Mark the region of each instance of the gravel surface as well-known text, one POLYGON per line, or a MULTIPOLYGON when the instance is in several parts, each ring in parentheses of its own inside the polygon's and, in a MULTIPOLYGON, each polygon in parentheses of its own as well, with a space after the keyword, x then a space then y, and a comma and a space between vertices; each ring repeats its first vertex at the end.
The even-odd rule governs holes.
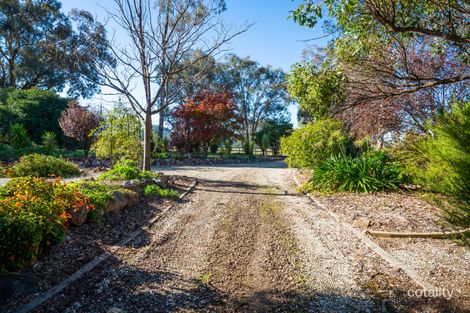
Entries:
MULTIPOLYGON (((108 260, 38 309, 38 312, 451 312, 467 312, 470 308, 461 293, 449 299, 442 297, 421 298, 408 295, 410 291, 420 290, 404 273, 392 267, 368 248, 338 221, 312 203, 309 198, 297 192, 292 180, 293 171, 279 161, 228 166, 180 167, 158 168, 167 174, 182 175, 198 178, 199 183, 185 201, 174 206, 169 213, 132 244, 121 248, 108 260)), ((454 288, 468 288, 464 281, 469 275, 469 267, 451 267, 450 263, 466 262, 468 252, 457 246, 458 254, 442 250, 442 246, 425 241, 433 250, 421 249, 420 253, 410 253, 426 245, 408 246, 404 244, 397 246, 383 246, 402 260, 414 264, 419 271, 424 263, 435 261, 435 270, 439 267, 444 251, 450 260, 445 267, 450 279, 460 276, 454 288)), ((438 279, 431 281, 440 287, 448 287, 438 279)))

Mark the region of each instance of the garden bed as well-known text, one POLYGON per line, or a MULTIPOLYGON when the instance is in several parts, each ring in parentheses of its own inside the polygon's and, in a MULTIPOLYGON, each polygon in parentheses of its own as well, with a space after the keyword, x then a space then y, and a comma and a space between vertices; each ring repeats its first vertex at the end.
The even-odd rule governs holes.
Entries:
MULTIPOLYGON (((67 232, 65 241, 50 248, 41 255, 39 259, 33 266, 26 269, 19 276, 32 277, 36 290, 32 292, 8 299, 2 297, 0 301, 0 312, 11 312, 21 304, 26 302, 39 293, 45 291, 63 280, 110 247, 118 242, 131 232, 143 225, 154 216, 159 214, 163 208, 173 201, 156 197, 143 198, 138 205, 111 212, 104 215, 98 223, 86 223, 79 227, 70 226, 67 232)), ((189 180, 183 177, 172 180, 172 188, 182 190, 189 184, 189 180)))
MULTIPOLYGON (((418 193, 399 192, 379 193, 340 193, 329 195, 314 195, 329 211, 338 215, 343 222, 349 223, 362 230, 372 230, 403 233, 408 232, 422 233, 427 232, 433 232, 452 231, 453 229, 443 223, 440 214, 440 210, 424 201, 418 193), (367 223, 356 223, 363 220, 367 223), (364 224, 370 224, 366 228, 364 224)), ((470 290, 470 282, 465 274, 468 270, 468 265, 470 261, 470 249, 449 239, 444 240, 424 238, 372 238, 377 244, 414 270, 429 283, 453 293, 453 297, 463 299, 465 305, 470 305, 468 294, 470 290)), ((297 171, 297 178, 302 182, 306 182, 309 177, 309 171, 297 171)))
MULTIPOLYGON (((439 209, 423 200, 419 193, 405 192, 399 191, 397 192, 355 193, 344 192, 327 195, 316 195, 316 198, 330 210, 340 216, 344 221, 352 224, 356 221, 360 220, 369 221, 368 230, 395 232, 430 232, 453 231, 450 227, 444 223, 439 209)), ((309 171, 297 171, 297 177, 302 182, 306 182, 310 177, 309 171)))

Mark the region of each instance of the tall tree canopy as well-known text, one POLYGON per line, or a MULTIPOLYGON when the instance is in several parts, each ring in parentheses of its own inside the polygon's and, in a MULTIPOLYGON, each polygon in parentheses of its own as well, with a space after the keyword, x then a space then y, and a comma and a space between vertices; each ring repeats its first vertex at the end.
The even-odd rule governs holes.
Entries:
POLYGON ((43 89, 53 89, 60 92, 66 87, 70 96, 90 96, 98 90, 99 77, 91 64, 97 60, 112 65, 114 61, 109 53, 104 26, 95 21, 91 13, 83 10, 72 10, 68 16, 60 12, 61 4, 56 0, 41 0, 37 1, 15 0, 1 0, 0 5, 0 88, 11 87, 22 89, 28 89, 32 87, 43 89))
MULTIPOLYGON (((458 0, 440 1, 418 0, 394 0, 390 1, 374 0, 328 0, 321 3, 311 0, 306 0, 293 14, 294 20, 303 26, 314 27, 323 14, 323 5, 333 21, 332 32, 338 34, 335 44, 340 62, 357 65, 362 68, 360 74, 366 79, 378 77, 367 84, 375 87, 373 100, 380 100, 436 87, 470 80, 470 28, 468 24, 470 17, 470 4, 466 1, 458 0), (447 70, 429 75, 430 73, 416 71, 411 68, 417 60, 413 57, 412 50, 423 49, 423 44, 429 54, 444 55, 447 70)), ((370 100, 371 94, 361 93, 361 96, 355 97, 354 104, 370 100)), ((352 83, 356 81, 353 76, 352 83)), ((425 58, 420 62, 426 62, 425 58)))
POLYGON ((124 97, 131 106, 135 113, 144 123, 144 133, 143 166, 145 170, 150 170, 152 130, 152 115, 164 111, 171 103, 170 99, 177 95, 188 85, 198 78, 199 71, 190 80, 178 85, 170 85, 177 75, 194 64, 220 52, 222 46, 231 40, 235 36, 245 31, 246 27, 236 30, 226 26, 221 18, 220 14, 225 8, 225 1, 217 0, 162 0, 158 1, 142 0, 114 0, 115 9, 109 12, 111 19, 120 26, 119 30, 128 35, 128 41, 119 43, 114 42, 111 48, 113 54, 119 62, 116 68, 110 67, 105 63, 98 64, 97 66, 105 85, 124 97), (188 60, 196 49, 201 51, 200 56, 182 65, 184 60, 188 60), (142 100, 141 94, 145 95, 142 100))
POLYGON ((417 0, 394 0, 390 1, 374 0, 328 0, 321 2, 306 0, 293 14, 294 20, 303 26, 314 27, 326 12, 330 18, 327 29, 333 37, 328 49, 327 60, 335 69, 345 77, 345 93, 346 97, 343 107, 335 113, 347 122, 354 134, 361 136, 368 135, 382 137, 386 132, 409 130, 424 132, 426 120, 430 119, 434 121, 442 112, 449 111, 453 101, 463 101, 467 98, 470 85, 470 28, 467 23, 470 18, 470 4, 466 1, 457 0, 441 1, 417 0))
POLYGON ((249 58, 241 58, 235 55, 230 55, 224 65, 224 72, 221 80, 227 89, 232 91, 236 94, 235 103, 237 105, 242 121, 242 135, 248 143, 252 144, 254 135, 260 127, 260 122, 269 119, 277 119, 287 115, 287 109, 289 100, 285 84, 285 75, 283 71, 279 69, 275 69, 269 66, 264 67, 249 58))

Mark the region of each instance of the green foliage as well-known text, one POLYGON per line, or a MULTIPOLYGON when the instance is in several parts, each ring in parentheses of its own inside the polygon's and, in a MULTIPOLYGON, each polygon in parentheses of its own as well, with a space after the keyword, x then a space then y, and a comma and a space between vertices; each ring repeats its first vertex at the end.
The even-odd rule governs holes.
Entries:
POLYGON ((210 152, 214 154, 218 152, 217 151, 219 147, 218 148, 218 143, 212 142, 211 142, 209 146, 210 152))
POLYGON ((108 185, 101 182, 81 181, 83 182, 73 183, 67 185, 71 188, 75 188, 79 190, 81 194, 88 198, 90 202, 93 206, 93 210, 88 213, 88 219, 92 221, 98 221, 101 219, 108 204, 111 199, 113 192, 119 189, 119 186, 108 185))
POLYGON ((435 125, 429 125, 429 136, 408 141, 406 145, 396 151, 397 156, 406 164, 407 169, 417 183, 429 190, 451 196, 456 200, 457 210, 447 210, 447 217, 452 223, 468 227, 470 223, 470 102, 462 104, 455 104, 451 112, 443 114, 435 125))
POLYGON ((223 147, 220 151, 222 155, 229 155, 231 154, 233 142, 231 138, 225 138, 223 142, 223 147))
POLYGON ((36 143, 40 143, 42 134, 46 131, 54 132, 59 140, 62 140, 63 134, 58 123, 58 119, 61 113, 67 106, 67 99, 60 97, 53 92, 46 90, 32 89, 24 90, 14 89, 5 91, 7 96, 5 102, 0 103, 0 130, 12 124, 17 123, 24 125, 30 138, 36 143))
POLYGON ((7 137, 8 138, 8 142, 13 149, 17 149, 26 148, 30 146, 31 142, 27 133, 26 129, 23 125, 16 123, 10 126, 7 137))
POLYGON ((121 109, 116 109, 107 113, 100 125, 94 132, 96 139, 92 146, 92 149, 98 158, 110 159, 113 163, 118 161, 121 159, 130 159, 136 161, 141 161, 143 152, 140 138, 141 134, 141 125, 137 117, 121 109))
POLYGON ((60 92, 67 86, 67 95, 88 97, 98 90, 99 76, 91 65, 93 61, 113 64, 112 59, 108 51, 109 47, 103 25, 96 21, 92 13, 82 10, 71 10, 68 16, 61 11, 61 2, 56 0, 27 1, 3 0, 0 3, 0 15, 2 19, 0 26, 0 69, 0 88, 8 86, 24 89, 30 88, 35 86, 60 92))
POLYGON ((254 146, 253 142, 247 139, 246 138, 243 142, 243 148, 246 155, 253 155, 254 147, 254 146))
POLYGON ((387 190, 397 190, 402 183, 407 181, 403 166, 399 162, 391 160, 388 154, 382 151, 377 151, 366 155, 355 157, 341 155, 337 157, 331 157, 313 168, 313 175, 310 181, 310 185, 314 188, 323 191, 339 191, 362 192, 373 192, 387 190))
POLYGON ((30 154, 20 158, 20 160, 11 166, 11 176, 14 177, 26 176, 47 177, 52 175, 62 177, 66 177, 78 175, 80 172, 78 166, 71 162, 57 157, 38 154, 30 154))
POLYGON ((42 140, 41 141, 42 145, 49 153, 53 150, 57 148, 57 141, 55 133, 46 131, 42 136, 42 140))
POLYGON ((272 147, 274 155, 278 155, 280 148, 280 141, 283 136, 289 135, 292 131, 293 124, 283 121, 269 120, 264 122, 261 128, 255 135, 255 142, 262 148, 266 149, 272 147))
POLYGON ((100 175, 98 179, 107 180, 126 180, 146 178, 150 178, 155 177, 153 173, 149 171, 142 171, 135 161, 127 159, 123 159, 116 163, 112 169, 100 175))
POLYGON ((68 213, 84 206, 91 210, 88 199, 82 196, 78 190, 66 186, 60 179, 48 180, 43 178, 26 177, 10 180, 4 187, 0 188, 0 272, 18 270, 30 264, 36 259, 42 248, 63 241, 65 233, 65 226, 68 219, 68 213))
POLYGON ((178 192, 176 190, 168 189, 161 188, 160 186, 152 184, 153 185, 147 185, 144 190, 144 195, 147 196, 156 196, 164 198, 178 198, 179 196, 178 192))
POLYGON ((269 148, 270 144, 270 139, 271 139, 269 134, 267 133, 262 133, 259 140, 259 144, 258 144, 263 151, 263 154, 265 154, 267 149, 269 148))
POLYGON ((346 98, 345 91, 345 77, 339 72, 325 65, 320 70, 314 65, 310 63, 305 64, 295 64, 291 70, 287 77, 287 86, 289 93, 298 103, 302 111, 308 112, 311 117, 318 119, 329 117, 333 109, 343 104, 346 98))
POLYGON ((161 137, 157 135, 154 138, 154 147, 152 155, 153 158, 160 159, 165 159, 168 157, 168 153, 167 149, 168 143, 167 139, 161 137))
POLYGON ((325 160, 331 156, 344 152, 348 143, 348 136, 343 132, 341 122, 333 119, 322 119, 304 126, 293 131, 289 137, 285 137, 281 139, 281 152, 287 155, 286 162, 290 167, 307 168, 312 168, 325 160))

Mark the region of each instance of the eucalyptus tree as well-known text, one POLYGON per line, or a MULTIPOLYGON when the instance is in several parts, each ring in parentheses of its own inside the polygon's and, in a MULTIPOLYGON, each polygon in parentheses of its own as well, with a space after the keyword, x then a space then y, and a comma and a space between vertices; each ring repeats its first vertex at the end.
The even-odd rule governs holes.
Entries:
POLYGON ((331 19, 328 30, 334 39, 333 47, 339 60, 350 72, 350 90, 353 94, 353 104, 402 96, 441 86, 447 86, 462 82, 467 84, 470 80, 470 28, 468 22, 470 18, 470 5, 468 1, 456 0, 441 1, 431 0, 395 0, 391 1, 375 0, 328 0, 321 2, 306 0, 292 14, 293 19, 301 25, 313 28, 326 12, 331 19), (432 56, 439 56, 442 70, 432 73, 422 69, 434 66, 432 56))
POLYGON ((271 119, 278 119, 287 115, 287 108, 289 104, 289 98, 286 90, 285 81, 285 75, 283 71, 279 69, 275 69, 269 66, 263 66, 249 58, 241 58, 235 55, 229 55, 224 66, 224 71, 220 80, 227 90, 230 90, 236 94, 235 102, 238 108, 241 119, 241 129, 245 142, 248 147, 252 146, 255 133, 259 129, 261 121, 271 119))
POLYGON ((67 15, 61 12, 61 3, 56 0, 29 1, 23 0, 1 0, 0 5, 0 88, 11 87, 21 89, 28 89, 34 87, 42 89, 52 89, 59 92, 68 87, 69 96, 80 96, 88 97, 98 91, 99 77, 91 63, 97 60, 112 66, 114 61, 109 53, 105 29, 103 25, 95 21, 91 13, 84 10, 73 10, 67 15))
MULTIPOLYGON (((151 156, 152 116, 166 109, 173 98, 192 82, 186 81, 179 85, 173 84, 169 85, 176 76, 190 66, 222 51, 223 46, 233 38, 249 28, 245 27, 236 29, 225 25, 221 18, 220 13, 225 10, 225 2, 218 0, 114 0, 115 10, 108 12, 110 19, 119 27, 116 31, 121 32, 127 36, 127 41, 113 41, 110 47, 118 65, 114 68, 105 63, 97 63, 96 67, 104 80, 103 84, 125 98, 144 125, 143 169, 150 169, 151 156), (185 65, 180 65, 197 49, 201 50, 201 55, 185 65)), ((195 73, 191 80, 197 80, 199 73, 195 73)))

